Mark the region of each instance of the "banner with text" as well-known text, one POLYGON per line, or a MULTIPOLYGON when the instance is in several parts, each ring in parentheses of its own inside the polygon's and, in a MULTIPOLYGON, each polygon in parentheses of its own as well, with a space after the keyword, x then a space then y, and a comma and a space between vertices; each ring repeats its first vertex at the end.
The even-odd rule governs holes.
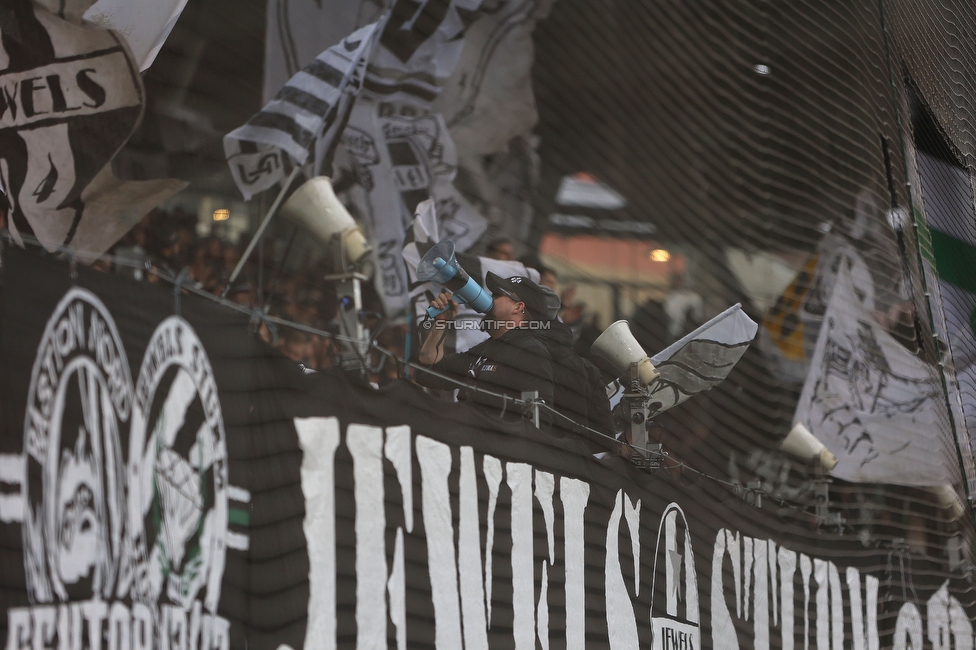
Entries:
POLYGON ((745 648, 973 648, 973 589, 939 557, 912 555, 903 544, 864 546, 856 537, 818 528, 798 507, 748 504, 720 483, 668 471, 644 472, 622 458, 592 459, 574 439, 550 437, 526 424, 504 422, 463 405, 436 400, 405 380, 377 391, 333 373, 308 375, 248 332, 248 316, 187 295, 175 305, 171 289, 88 271, 16 250, 5 253, 0 337, 0 547, 3 553, 1 632, 6 648, 315 649, 350 647, 720 649, 745 648))

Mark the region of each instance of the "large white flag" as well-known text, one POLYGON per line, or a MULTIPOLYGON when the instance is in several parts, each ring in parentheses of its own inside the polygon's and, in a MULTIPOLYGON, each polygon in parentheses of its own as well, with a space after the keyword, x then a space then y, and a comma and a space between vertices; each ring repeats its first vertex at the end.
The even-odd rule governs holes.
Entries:
POLYGON ((458 148, 466 156, 484 156, 506 151, 512 138, 529 135, 539 119, 532 83, 532 69, 534 62, 534 47, 532 34, 538 21, 547 17, 555 0, 506 0, 492 10, 481 12, 465 34, 465 46, 455 70, 434 106, 444 114, 458 148))
POLYGON ((432 198, 441 219, 455 223, 453 239, 459 251, 467 249, 484 231, 488 225, 452 185, 457 172, 457 154, 442 115, 430 106, 458 62, 468 21, 482 0, 406 0, 396 3, 365 74, 364 86, 341 139, 356 175, 364 190, 360 212, 366 216, 366 225, 374 240, 380 267, 381 294, 388 312, 404 312, 408 306, 408 280, 401 258, 405 234, 421 201, 432 198))
POLYGON ((9 228, 16 241, 23 235, 33 235, 50 251, 62 246, 82 247, 93 255, 103 253, 147 210, 185 185, 178 181, 162 180, 131 184, 113 178, 107 167, 141 120, 145 99, 138 68, 124 42, 112 32, 83 25, 79 13, 88 7, 84 2, 60 3, 68 20, 21 0, 28 8, 4 26, 19 31, 2 42, 22 45, 8 49, 0 45, 0 75, 4 79, 0 102, 0 190, 9 206, 9 228))
POLYGON ((831 474, 848 481, 934 486, 954 483, 949 469, 958 463, 948 428, 944 394, 935 369, 927 366, 890 336, 863 306, 852 283, 849 269, 845 264, 837 275, 837 282, 827 308, 811 363, 811 368, 799 400, 795 421, 804 424, 840 460, 831 474))
MULTIPOLYGON (((357 181, 344 199, 353 204, 374 244, 379 266, 377 285, 388 313, 406 311, 409 291, 401 256, 405 233, 410 226, 419 203, 431 197, 436 202, 441 224, 462 252, 475 242, 488 227, 485 220, 453 186, 459 157, 443 117, 432 105, 456 68, 465 43, 465 34, 480 8, 482 0, 400 0, 392 4, 387 22, 366 68, 363 85, 343 131, 335 165, 338 184, 351 177, 357 181)), ((265 96, 321 47, 321 43, 376 17, 377 4, 354 0, 269 0, 267 14, 265 80, 265 96)), ((283 173, 272 167, 279 161, 266 151, 250 151, 254 176, 280 179, 283 173)))

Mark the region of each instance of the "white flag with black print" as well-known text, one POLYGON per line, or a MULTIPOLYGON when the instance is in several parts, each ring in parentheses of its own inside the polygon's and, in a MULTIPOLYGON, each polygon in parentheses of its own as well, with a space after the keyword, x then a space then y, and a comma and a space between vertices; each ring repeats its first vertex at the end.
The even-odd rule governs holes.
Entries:
POLYGON ((656 413, 662 412, 712 388, 726 378, 744 354, 757 333, 758 324, 742 311, 741 304, 736 304, 653 356, 651 361, 659 375, 649 387, 652 402, 656 413))
POLYGON ((180 181, 164 179, 133 184, 113 178, 109 164, 140 123, 145 101, 143 86, 130 51, 117 33, 84 25, 80 16, 91 2, 62 2, 51 11, 25 0, 4 0, 0 31, 0 86, 0 201, 6 202, 9 229, 15 241, 23 245, 25 236, 33 236, 50 252, 64 245, 83 249, 94 256, 105 251, 150 209, 186 185, 180 181))
POLYGON ((224 137, 225 154, 233 177, 246 200, 280 182, 294 165, 304 166, 315 155, 316 168, 342 125, 340 117, 360 88, 364 67, 374 47, 382 20, 357 30, 318 56, 315 60, 292 77, 263 109, 242 126, 224 137))
POLYGON ((402 0, 395 4, 366 72, 363 88, 341 138, 352 171, 364 190, 360 210, 373 237, 382 274, 381 295, 388 313, 404 312, 409 306, 409 282, 400 259, 405 236, 419 204, 430 197, 435 203, 439 221, 452 231, 451 237, 460 252, 471 246, 486 229, 487 223, 453 186, 459 159, 442 115, 430 106, 453 71, 461 54, 464 34, 482 0, 402 0))
POLYGON ((953 481, 956 453, 952 447, 953 436, 947 425, 946 402, 937 369, 926 364, 904 347, 877 323, 871 312, 864 308, 851 277, 850 268, 845 264, 840 270, 822 325, 808 376, 799 400, 794 421, 804 425, 840 460, 831 474, 844 480, 922 486, 940 486, 953 481))

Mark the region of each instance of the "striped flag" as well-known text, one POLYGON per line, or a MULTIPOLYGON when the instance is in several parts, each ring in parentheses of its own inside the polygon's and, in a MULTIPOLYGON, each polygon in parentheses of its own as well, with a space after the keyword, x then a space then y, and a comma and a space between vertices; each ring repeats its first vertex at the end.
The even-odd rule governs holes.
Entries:
POLYGON ((456 67, 464 45, 464 34, 482 4, 482 0, 428 0, 424 3, 413 0, 403 0, 394 4, 387 24, 380 39, 380 46, 371 60, 365 78, 365 88, 378 96, 404 95, 421 102, 431 102, 440 94, 445 83, 456 67))
POLYGON ((225 155, 236 183, 246 199, 273 186, 284 178, 294 165, 306 165, 315 154, 316 168, 322 163, 323 155, 341 128, 341 116, 354 99, 361 87, 366 64, 377 41, 376 36, 381 28, 382 20, 360 28, 321 54, 310 64, 294 75, 267 105, 244 125, 224 137, 225 155))

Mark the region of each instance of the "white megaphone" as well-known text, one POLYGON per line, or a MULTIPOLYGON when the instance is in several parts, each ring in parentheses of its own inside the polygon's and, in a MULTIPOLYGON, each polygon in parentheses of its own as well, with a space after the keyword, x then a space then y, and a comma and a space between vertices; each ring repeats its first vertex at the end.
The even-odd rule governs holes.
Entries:
POLYGON ((956 490, 949 484, 944 484, 931 489, 935 494, 941 507, 949 511, 953 520, 957 519, 965 513, 966 509, 956 490))
POLYGON ((641 384, 645 386, 650 384, 659 376, 650 360, 631 332, 627 320, 619 320, 607 328, 594 342, 591 348, 592 352, 609 361, 622 375, 629 372, 632 364, 637 364, 638 377, 641 384))
MULTIPOLYGON (((432 281, 436 282, 453 292, 455 301, 467 304, 480 313, 486 313, 491 309, 493 302, 491 295, 475 280, 469 276, 457 262, 455 255, 455 245, 453 241, 444 240, 432 247, 424 256, 418 265, 416 274, 418 279, 423 282, 432 281)), ((428 307, 427 312, 431 318, 446 310, 428 307)))
POLYGON ((796 423, 780 446, 780 450, 801 459, 807 460, 816 459, 824 470, 829 472, 838 464, 838 460, 826 447, 822 442, 818 439, 801 423, 796 423))
POLYGON ((307 181, 292 194, 279 211, 282 216, 301 226, 325 247, 331 247, 336 239, 340 240, 341 250, 347 264, 354 265, 372 250, 365 237, 353 218, 335 195, 330 178, 323 176, 318 176, 307 181))

